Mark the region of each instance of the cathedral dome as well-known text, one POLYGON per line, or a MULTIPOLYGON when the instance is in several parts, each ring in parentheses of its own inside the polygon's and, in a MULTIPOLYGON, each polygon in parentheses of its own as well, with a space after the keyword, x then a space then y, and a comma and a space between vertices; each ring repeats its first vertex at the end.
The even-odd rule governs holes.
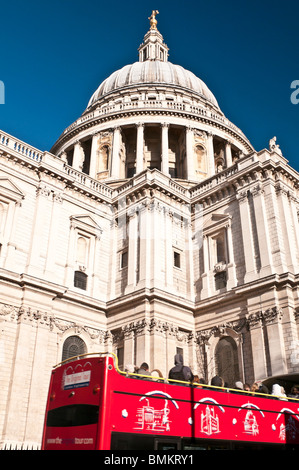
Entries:
POLYGON ((218 108, 219 108, 216 98, 203 81, 194 74, 181 66, 160 60, 146 60, 133 63, 125 66, 111 74, 108 78, 103 81, 92 96, 88 104, 88 110, 95 105, 96 102, 110 93, 122 88, 134 87, 137 85, 166 85, 169 87, 179 87, 184 89, 189 92, 197 94, 218 108))
POLYGON ((163 35, 157 30, 156 9, 150 18, 150 28, 138 49, 139 60, 115 71, 101 83, 92 95, 85 110, 80 117, 63 132, 52 148, 51 152, 62 158, 71 167, 107 184, 118 185, 147 169, 151 170, 156 169, 188 186, 208 178, 230 166, 240 158, 252 150, 252 146, 241 130, 226 118, 213 94, 203 81, 190 71, 181 66, 168 61, 168 46, 164 43, 163 35))

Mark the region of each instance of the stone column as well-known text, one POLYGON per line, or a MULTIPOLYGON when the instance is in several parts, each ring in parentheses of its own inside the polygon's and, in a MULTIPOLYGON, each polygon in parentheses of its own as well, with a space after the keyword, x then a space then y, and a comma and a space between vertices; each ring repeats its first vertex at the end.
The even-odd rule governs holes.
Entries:
POLYGON ((299 223, 297 213, 297 208, 296 206, 297 202, 296 197, 292 194, 291 193, 289 202, 290 204, 290 209, 292 222, 294 233, 295 245, 294 250, 297 257, 298 263, 299 261, 299 223))
POLYGON ((52 206, 52 192, 50 187, 43 183, 37 189, 37 193, 35 205, 35 213, 31 238, 31 243, 26 268, 26 273, 34 276, 41 277, 43 276, 44 261, 41 257, 43 241, 41 237, 41 229, 46 230, 48 236, 49 224, 49 218, 48 214, 51 214, 52 206))
POLYGON ((245 282, 249 282, 255 280, 256 276, 255 259, 255 255, 253 243, 253 239, 249 206, 249 204, 246 191, 241 191, 237 196, 239 203, 240 217, 242 230, 243 248, 244 252, 245 268, 245 282))
POLYGON ((271 375, 278 375, 287 374, 288 370, 287 369, 286 350, 284 342, 281 320, 282 320, 282 311, 274 307, 274 308, 266 310, 263 314, 267 330, 268 341, 269 347, 269 355, 271 366, 271 375))
POLYGON ((207 133, 207 149, 208 169, 208 176, 210 177, 214 175, 215 175, 215 164, 214 153, 213 134, 211 133, 207 133))
POLYGON ((169 158, 168 154, 169 150, 169 143, 168 134, 169 124, 167 123, 163 123, 162 126, 162 153, 161 170, 165 175, 169 176, 169 158))
POLYGON ((79 171, 82 171, 84 162, 85 156, 83 148, 81 144, 81 142, 77 141, 74 147, 73 161, 73 165, 72 163, 73 168, 79 171))
POLYGON ((276 190, 273 183, 271 175, 271 180, 267 181, 263 183, 264 195, 265 202, 267 210, 270 215, 268 222, 270 238, 271 240, 271 249, 273 253, 273 268, 274 272, 280 274, 288 271, 287 264, 286 255, 284 245, 283 235, 281 231, 281 215, 279 209, 279 205, 277 199, 276 190))
POLYGON ((167 377, 169 371, 173 366, 174 368, 174 359, 176 352, 176 340, 178 329, 176 326, 170 324, 168 329, 166 333, 166 343, 165 347, 166 355, 166 365, 167 377))
POLYGON ((133 291, 137 283, 137 273, 138 265, 137 267, 138 254, 137 250, 138 234, 138 214, 135 210, 128 214, 129 218, 128 235, 128 284, 126 289, 126 293, 133 291))
POLYGON ((232 288, 236 286, 237 284, 236 273, 235 266, 233 249, 232 232, 230 222, 226 230, 227 241, 228 257, 229 259, 226 261, 228 262, 227 267, 228 274, 227 289, 232 288))
POLYGON ((73 286, 74 274, 75 267, 74 258, 74 254, 76 253, 76 249, 77 237, 75 227, 73 220, 71 220, 71 224, 69 233, 69 237, 67 251, 66 267, 65 272, 64 284, 68 287, 73 286))
POLYGON ((121 135, 121 131, 120 127, 116 127, 115 129, 114 127, 113 138, 112 158, 111 171, 111 178, 115 179, 119 178, 120 168, 120 153, 121 135))
POLYGON ((98 287, 100 280, 99 274, 101 269, 100 266, 98 253, 100 240, 101 236, 96 234, 95 236, 90 238, 90 250, 88 267, 88 271, 87 273, 89 278, 88 287, 89 294, 93 297, 98 297, 98 287))
POLYGON ((210 274, 209 253, 209 239, 207 235, 204 235, 203 238, 203 248, 202 246, 203 252, 204 268, 204 272, 202 275, 202 298, 206 298, 209 296, 210 292, 210 274))
POLYGON ((144 124, 142 123, 138 123, 137 126, 137 132, 136 153, 136 174, 137 174, 143 171, 144 167, 144 161, 143 163, 144 157, 144 124))
POLYGON ((253 361, 254 373, 254 380, 258 380, 263 379, 267 376, 267 366, 265 353, 264 336, 262 324, 262 317, 261 312, 249 315, 248 321, 250 329, 251 341, 253 361))
POLYGON ((256 228, 258 236, 258 242, 260 259, 261 267, 261 275, 266 276, 272 274, 272 266, 271 245, 267 221, 267 216, 265 207, 264 196, 264 191, 258 184, 251 192, 253 199, 254 208, 255 214, 256 228))
POLYGON ((151 267, 152 253, 153 249, 151 245, 152 240, 151 233, 151 229, 152 225, 151 220, 151 215, 150 208, 147 206, 140 209, 140 258, 142 261, 139 267, 139 288, 150 287, 151 271, 151 267))
POLYGON ((98 134, 94 134, 92 138, 91 150, 90 163, 90 167, 89 174, 91 177, 92 178, 96 179, 97 177, 97 169, 98 149, 98 134))
POLYGON ((136 364, 139 368, 143 362, 147 362, 151 370, 152 367, 150 361, 150 347, 151 343, 150 338, 150 329, 148 321, 145 318, 144 320, 140 320, 136 326, 135 332, 136 350, 136 364))
POLYGON ((232 160, 231 143, 228 141, 226 141, 225 146, 225 151, 226 163, 226 167, 228 167, 232 165, 232 160))
POLYGON ((165 210, 164 217, 164 234, 163 238, 165 254, 165 287, 172 288, 173 284, 173 249, 171 240, 173 236, 172 232, 173 214, 171 210, 165 210))
POLYGON ((288 271, 292 272, 294 274, 298 272, 297 254, 297 250, 296 227, 293 222, 292 215, 289 198, 289 189, 285 187, 281 184, 278 184, 276 189, 278 206, 282 223, 281 223, 283 243, 284 243, 284 249, 288 271))
POLYGON ((135 334, 134 327, 133 323, 128 325, 123 326, 124 342, 124 366, 127 365, 137 365, 134 363, 135 359, 135 334))
POLYGON ((21 206, 21 201, 11 201, 8 205, 4 229, 2 234, 1 240, 2 248, 1 252, 2 256, 1 257, 0 266, 8 269, 17 271, 17 267, 15 267, 16 239, 16 234, 15 230, 21 206))
MULTIPOLYGON (((9 443, 36 444, 36 439, 42 430, 43 422, 40 403, 46 403, 46 395, 44 387, 44 383, 41 377, 41 371, 47 369, 47 349, 45 345, 49 339, 49 321, 48 314, 40 310, 36 310, 32 307, 21 306, 18 310, 18 322, 15 333, 18 340, 15 345, 14 352, 14 365, 11 369, 11 373, 9 385, 7 392, 8 399, 6 404, 2 402, 2 413, 5 417, 2 433, 2 441, 9 443), (28 384, 28 378, 30 378, 30 388, 27 393, 20 393, 28 384)), ((50 306, 52 296, 49 295, 48 299, 44 299, 46 303, 50 306)))
POLYGON ((49 227, 48 244, 46 253, 46 257, 44 271, 48 279, 53 281, 53 282, 57 281, 56 265, 57 247, 57 241, 59 237, 59 229, 61 221, 60 217, 62 210, 63 197, 62 193, 58 192, 53 192, 52 201, 52 207, 48 214, 50 221, 49 227))
POLYGON ((186 129, 186 176, 188 180, 195 180, 194 164, 193 143, 194 137, 194 133, 192 128, 188 127, 186 129))

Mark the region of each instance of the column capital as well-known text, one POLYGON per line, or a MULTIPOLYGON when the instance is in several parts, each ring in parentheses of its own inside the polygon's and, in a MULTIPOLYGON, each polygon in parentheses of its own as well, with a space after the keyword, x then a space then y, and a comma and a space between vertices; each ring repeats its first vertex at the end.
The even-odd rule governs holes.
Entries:
POLYGON ((186 125, 188 126, 185 126, 186 130, 186 132, 190 132, 194 133, 195 128, 190 125, 186 125))
POLYGON ((237 193, 236 198, 239 202, 240 203, 248 202, 247 201, 247 190, 242 190, 237 193))

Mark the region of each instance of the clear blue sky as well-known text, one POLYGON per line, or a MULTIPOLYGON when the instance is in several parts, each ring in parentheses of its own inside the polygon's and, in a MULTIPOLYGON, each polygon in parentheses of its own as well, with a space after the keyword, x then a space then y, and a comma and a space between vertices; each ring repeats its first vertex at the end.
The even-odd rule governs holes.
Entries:
POLYGON ((167 0, 138 1, 54 0, 11 0, 1 3, 1 26, 0 31, 1 45, 0 80, 5 84, 5 104, 0 104, 0 129, 42 150, 49 150, 62 131, 82 114, 91 95, 101 82, 114 71, 138 60, 137 49, 149 27, 148 17, 153 9, 159 9, 158 28, 170 50, 169 60, 190 70, 202 79, 215 95, 224 114, 245 133, 257 151, 268 147, 268 141, 275 135, 284 155, 295 169, 299 171, 299 106, 291 103, 291 82, 299 79, 299 0, 288 1, 266 0, 189 1, 167 0))

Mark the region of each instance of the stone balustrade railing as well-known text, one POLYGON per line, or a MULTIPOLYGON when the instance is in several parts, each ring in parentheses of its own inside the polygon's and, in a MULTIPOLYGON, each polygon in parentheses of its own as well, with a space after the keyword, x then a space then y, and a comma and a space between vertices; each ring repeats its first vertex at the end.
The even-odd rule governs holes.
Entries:
POLYGON ((21 155, 31 159, 37 162, 41 161, 41 157, 43 152, 39 150, 34 147, 29 145, 18 139, 0 130, 0 143, 1 147, 5 147, 6 149, 14 151, 21 155))
POLYGON ((61 137, 80 126, 103 116, 111 115, 123 111, 147 109, 162 109, 180 111, 208 118, 216 123, 224 125, 237 133, 247 141, 246 137, 241 130, 222 115, 214 111, 206 109, 200 106, 192 105, 192 104, 166 100, 154 100, 152 99, 148 100, 137 100, 129 102, 121 102, 113 104, 104 104, 91 112, 83 115, 63 131, 61 137))

